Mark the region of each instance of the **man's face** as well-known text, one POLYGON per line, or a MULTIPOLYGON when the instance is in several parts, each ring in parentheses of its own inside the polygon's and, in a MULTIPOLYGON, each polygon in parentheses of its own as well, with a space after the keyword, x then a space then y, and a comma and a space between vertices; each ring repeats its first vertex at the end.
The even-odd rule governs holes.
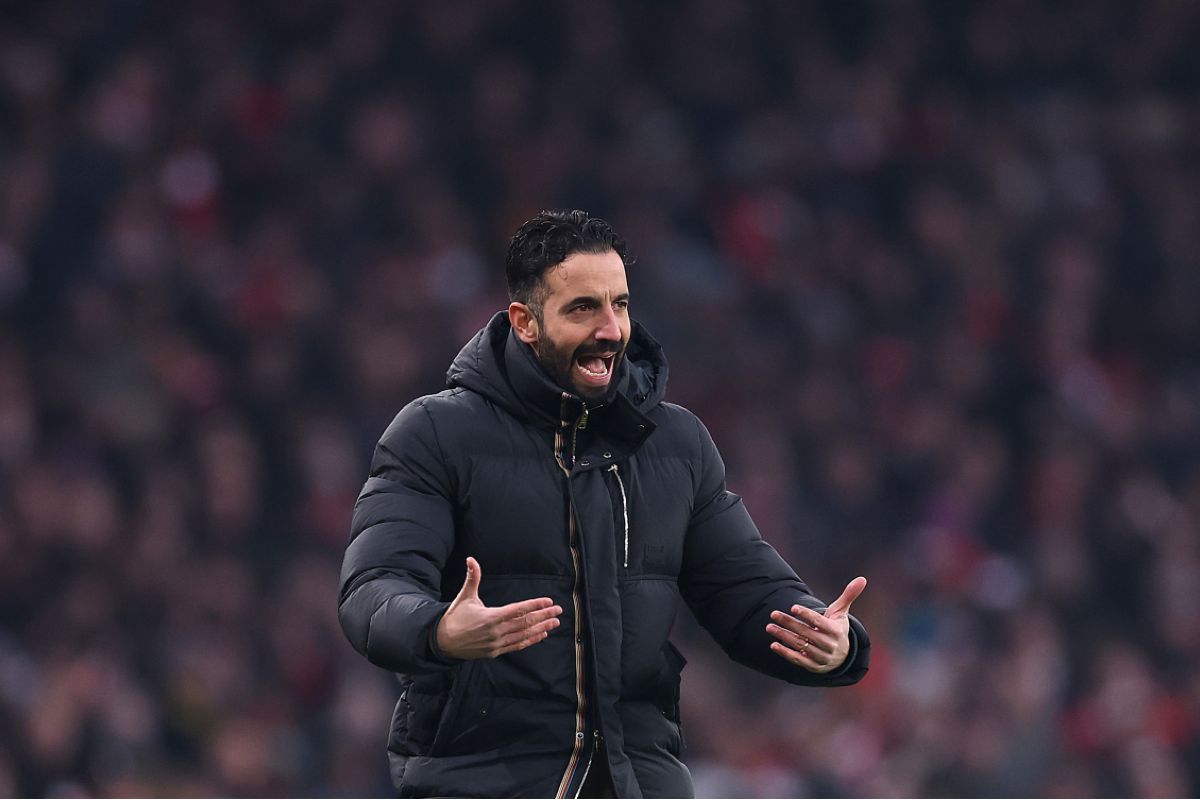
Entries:
POLYGON ((547 271, 544 276, 548 291, 540 323, 535 319, 525 333, 518 325, 518 336, 531 345, 544 369, 560 386, 585 400, 592 401, 605 399, 615 387, 615 374, 629 340, 631 325, 628 312, 629 296, 624 265, 619 255, 611 250, 601 254, 577 253, 569 256, 562 264, 547 271))

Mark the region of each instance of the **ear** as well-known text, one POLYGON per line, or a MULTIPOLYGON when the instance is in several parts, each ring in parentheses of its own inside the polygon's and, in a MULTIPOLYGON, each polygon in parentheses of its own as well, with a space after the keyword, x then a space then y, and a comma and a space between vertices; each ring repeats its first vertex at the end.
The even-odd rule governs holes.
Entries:
POLYGON ((518 302, 512 302, 508 309, 510 323, 520 341, 531 345, 538 341, 539 334, 538 320, 527 304, 518 302))

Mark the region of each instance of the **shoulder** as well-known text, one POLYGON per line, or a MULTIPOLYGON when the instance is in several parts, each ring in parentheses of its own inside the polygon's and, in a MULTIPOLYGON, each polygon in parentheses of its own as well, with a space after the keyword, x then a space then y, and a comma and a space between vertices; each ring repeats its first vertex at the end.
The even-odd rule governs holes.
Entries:
POLYGON ((665 429, 675 432, 695 437, 699 431, 704 429, 704 425, 697 415, 685 407, 677 404, 664 401, 654 408, 648 416, 654 421, 660 430, 665 429))
POLYGON ((698 417, 688 409, 680 405, 666 401, 662 401, 651 409, 647 415, 657 423, 668 421, 679 423, 694 420, 698 421, 698 417))
POLYGON ((387 446, 396 441, 415 435, 435 446, 451 462, 473 452, 511 449, 514 438, 528 427, 528 423, 514 416, 508 410, 469 388, 458 387, 416 398, 402 409, 385 432, 382 442, 387 446))
POLYGON ((462 387, 447 389, 435 394, 426 395, 415 399, 409 405, 421 408, 432 417, 439 418, 450 418, 459 414, 476 412, 485 401, 480 395, 462 387))
POLYGON ((699 417, 687 408, 674 403, 662 402, 647 415, 656 425, 655 432, 651 439, 661 447, 666 446, 683 450, 692 456, 697 456, 712 445, 707 429, 699 417))
POLYGON ((453 425, 461 415, 471 413, 470 398, 474 394, 464 389, 456 388, 416 398, 403 407, 397 414, 384 432, 382 440, 386 442, 414 435, 436 434, 437 430, 446 425, 453 425))

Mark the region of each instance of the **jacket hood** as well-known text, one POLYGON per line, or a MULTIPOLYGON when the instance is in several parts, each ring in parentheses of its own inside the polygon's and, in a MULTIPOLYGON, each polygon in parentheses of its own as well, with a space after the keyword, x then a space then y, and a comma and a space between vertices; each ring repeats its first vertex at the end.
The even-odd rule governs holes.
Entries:
MULTIPOLYGON (((505 311, 499 311, 462 349, 453 361, 447 373, 447 387, 452 388, 464 387, 483 395, 519 418, 535 420, 557 426, 564 392, 543 370, 530 347, 517 339, 505 311)), ((616 375, 617 394, 640 413, 646 414, 665 399, 668 367, 662 347, 636 320, 632 324, 630 341, 616 375)))

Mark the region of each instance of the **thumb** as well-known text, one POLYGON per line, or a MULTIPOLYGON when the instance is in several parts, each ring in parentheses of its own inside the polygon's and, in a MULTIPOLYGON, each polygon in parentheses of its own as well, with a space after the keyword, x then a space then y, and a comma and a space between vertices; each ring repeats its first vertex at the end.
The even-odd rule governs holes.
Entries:
POLYGON ((867 584, 866 578, 860 576, 851 581, 840 596, 827 608, 826 615, 828 617, 847 614, 852 603, 860 596, 867 584))
POLYGON ((466 562, 466 576, 462 587, 459 593, 459 599, 478 599, 478 593, 482 575, 482 571, 478 562, 472 557, 467 557, 466 562))

